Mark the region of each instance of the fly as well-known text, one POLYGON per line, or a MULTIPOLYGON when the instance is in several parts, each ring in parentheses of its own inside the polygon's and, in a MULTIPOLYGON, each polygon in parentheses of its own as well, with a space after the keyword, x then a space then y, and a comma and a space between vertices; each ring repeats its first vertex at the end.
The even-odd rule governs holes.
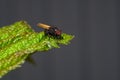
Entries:
POLYGON ((58 39, 63 39, 62 35, 61 37, 62 32, 59 28, 52 26, 47 25, 42 23, 38 23, 37 27, 38 26, 44 28, 45 30, 44 29, 45 35, 58 39))

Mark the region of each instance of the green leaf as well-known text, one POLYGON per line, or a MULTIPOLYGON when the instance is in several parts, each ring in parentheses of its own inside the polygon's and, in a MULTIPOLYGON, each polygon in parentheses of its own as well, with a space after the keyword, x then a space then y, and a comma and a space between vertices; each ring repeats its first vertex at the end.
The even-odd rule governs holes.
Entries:
POLYGON ((47 51, 53 48, 60 48, 60 44, 66 45, 71 42, 69 41, 72 40, 74 36, 63 33, 62 34, 63 39, 55 39, 51 37, 44 35, 44 32, 36 32, 29 26, 31 25, 28 25, 26 21, 20 21, 18 22, 17 22, 11 25, 2 27, 1 29, 0 27, 0 77, 1 77, 10 71, 16 69, 16 68, 21 66, 21 64, 23 64, 28 56, 37 51, 47 51))

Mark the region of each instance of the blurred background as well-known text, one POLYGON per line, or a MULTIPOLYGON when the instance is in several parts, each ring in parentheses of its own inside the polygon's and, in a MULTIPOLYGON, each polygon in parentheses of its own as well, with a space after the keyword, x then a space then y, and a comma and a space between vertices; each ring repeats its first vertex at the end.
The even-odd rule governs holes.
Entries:
POLYGON ((2 80, 120 80, 120 41, 119 43, 120 39, 119 33, 120 27, 120 1, 118 0, 0 0, 0 25, 1 27, 7 25, 8 25, 20 20, 26 20, 32 27, 34 29, 38 32, 43 30, 39 28, 35 25, 39 22, 57 26, 61 29, 66 33, 70 34, 75 35, 75 37, 71 42, 71 44, 67 46, 63 46, 62 45, 60 49, 53 49, 47 52, 38 52, 33 55, 33 57, 36 61, 36 65, 33 65, 26 62, 26 63, 22 65, 22 67, 17 69, 10 72, 1 79, 2 80))

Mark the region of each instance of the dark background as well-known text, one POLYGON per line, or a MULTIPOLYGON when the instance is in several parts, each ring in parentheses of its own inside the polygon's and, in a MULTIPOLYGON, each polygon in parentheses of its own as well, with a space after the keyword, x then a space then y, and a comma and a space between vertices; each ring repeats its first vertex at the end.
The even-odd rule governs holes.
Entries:
POLYGON ((67 46, 63 46, 62 45, 60 49, 52 49, 51 51, 45 52, 38 52, 32 56, 36 60, 36 65, 32 65, 26 62, 22 67, 12 71, 3 77, 1 80, 120 80, 120 44, 120 38, 119 34, 120 34, 119 30, 120 22, 120 1, 118 0, 0 0, 0 26, 8 25, 20 20, 25 20, 37 31, 41 31, 43 30, 35 26, 39 22, 48 23, 46 24, 56 25, 60 28, 66 33, 75 35, 74 41, 73 39, 71 43, 71 44, 67 46))

